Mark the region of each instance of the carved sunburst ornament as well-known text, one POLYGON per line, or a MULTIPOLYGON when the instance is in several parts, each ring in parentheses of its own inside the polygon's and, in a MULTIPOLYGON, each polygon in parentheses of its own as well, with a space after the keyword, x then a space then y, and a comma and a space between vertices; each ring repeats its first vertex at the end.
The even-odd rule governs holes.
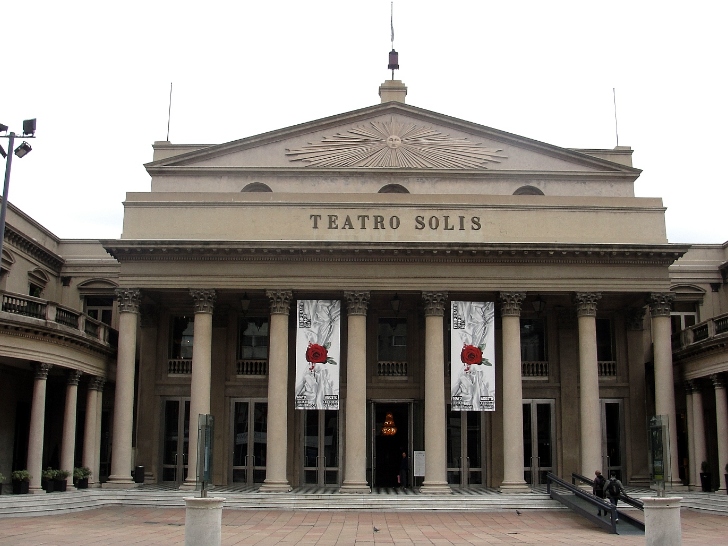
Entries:
POLYGON ((318 145, 313 143, 298 149, 287 150, 286 155, 293 161, 301 161, 312 167, 345 167, 456 169, 486 169, 488 163, 495 162, 508 157, 500 154, 500 149, 490 148, 480 143, 474 143, 465 139, 453 138, 430 128, 408 123, 399 123, 392 119, 388 122, 370 122, 368 126, 359 126, 342 133, 329 137, 324 137, 318 145))

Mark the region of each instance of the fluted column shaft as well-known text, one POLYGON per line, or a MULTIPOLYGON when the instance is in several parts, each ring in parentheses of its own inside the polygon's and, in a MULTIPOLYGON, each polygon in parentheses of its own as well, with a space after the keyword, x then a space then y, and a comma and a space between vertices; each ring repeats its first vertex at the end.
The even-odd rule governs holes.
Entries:
POLYGON ((581 469, 582 475, 589 476, 593 475, 594 471, 602 467, 601 438, 601 423, 598 370, 596 332, 596 308, 597 302, 602 296, 598 293, 576 293, 579 341, 579 347, 580 437, 581 469))
MULTIPOLYGON (((719 474, 728 473, 725 468, 728 463, 728 400, 726 396, 726 392, 725 383, 718 374, 713 374, 711 377, 715 392, 715 397, 717 432, 718 462, 719 474)), ((725 480, 719 479, 719 491, 725 491, 726 487, 725 480)))
POLYGON ((650 295, 650 309, 652 320, 652 329, 653 351, 655 386, 655 406, 656 414, 667 417, 669 430, 670 454, 670 482, 676 486, 681 485, 679 478, 679 464, 677 446, 677 432, 672 355, 670 310, 674 294, 668 293, 655 293, 650 295))
POLYGON ((371 490, 366 480, 366 339, 366 317, 370 296, 369 291, 346 291, 344 295, 347 303, 348 319, 346 411, 345 458, 344 481, 340 491, 347 493, 369 493, 371 490))
POLYGON ((509 492, 528 492, 529 489, 524 479, 523 466, 524 447, 523 442, 523 408, 521 358, 520 323, 521 304, 527 294, 516 292, 502 292, 500 296, 501 304, 503 360, 502 372, 503 388, 502 402, 503 408, 503 437, 504 479, 500 486, 501 490, 509 492))
POLYGON ((187 463, 187 475, 182 487, 188 489, 195 487, 197 479, 198 421, 198 416, 210 413, 212 350, 212 317, 216 294, 214 290, 208 289, 190 290, 190 294, 193 298, 195 315, 193 327, 193 343, 189 437, 187 463))
POLYGON ((103 402, 103 391, 105 380, 102 378, 98 380, 98 394, 96 400, 96 412, 94 457, 94 466, 90 468, 93 476, 96 476, 96 481, 99 487, 101 486, 100 479, 101 458, 102 426, 103 402))
POLYGON ((94 378, 89 381, 86 403, 86 410, 84 426, 84 440, 82 460, 82 465, 90 469, 92 473, 89 479, 89 485, 98 481, 98 477, 94 471, 96 465, 95 461, 99 456, 96 452, 96 425, 97 403, 99 392, 99 378, 94 378))
POLYGON ((421 491, 425 493, 443 493, 448 494, 452 492, 447 482, 446 433, 446 403, 445 399, 443 319, 447 296, 446 292, 424 292, 422 296, 425 303, 425 417, 425 476, 421 491))
POLYGON ((141 294, 138 289, 117 289, 116 293, 119 306, 119 336, 117 356, 117 363, 112 442, 112 451, 111 472, 107 485, 111 487, 117 486, 124 487, 133 484, 131 477, 134 393, 136 345, 136 340, 141 294))
POLYGON ((693 386, 692 382, 687 382, 685 386, 686 394, 686 420, 687 430, 688 450, 687 481, 688 485, 691 489, 695 487, 697 482, 699 484, 698 476, 695 471, 695 433, 693 423, 693 386))
POLYGON ((288 333, 290 304, 293 293, 289 290, 268 290, 266 293, 271 302, 269 370, 268 377, 267 456, 266 467, 266 478, 260 490, 271 492, 287 492, 291 490, 287 475, 287 441, 288 431, 287 427, 288 395, 288 333))
POLYGON ((694 454, 694 458, 691 462, 691 467, 696 477, 696 485, 700 485, 701 463, 707 460, 707 452, 705 434, 704 413, 702 395, 699 384, 693 381, 692 404, 692 423, 694 454))
MULTIPOLYGON (((63 436, 61 454, 60 469, 68 471, 72 474, 74 467, 75 443, 76 423, 77 401, 78 384, 81 375, 81 371, 73 370, 69 372, 67 384, 66 395, 63 430, 63 436)), ((69 488, 74 488, 70 484, 69 488)))
POLYGON ((35 377, 31 410, 27 464, 27 469, 32 477, 29 484, 29 492, 36 493, 42 492, 41 481, 41 476, 43 461, 44 429, 47 380, 47 376, 52 365, 45 363, 39 363, 35 365, 35 377))

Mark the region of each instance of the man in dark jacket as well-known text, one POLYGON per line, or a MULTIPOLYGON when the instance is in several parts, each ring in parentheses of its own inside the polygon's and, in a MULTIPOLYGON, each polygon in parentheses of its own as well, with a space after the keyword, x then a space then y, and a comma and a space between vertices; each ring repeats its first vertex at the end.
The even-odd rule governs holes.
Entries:
POLYGON ((624 489, 621 481, 616 478, 616 473, 612 472, 609 479, 604 486, 604 490, 605 494, 609 497, 610 502, 616 507, 618 502, 619 495, 624 493, 624 489))
MULTIPOLYGON (((605 497, 604 487, 606 480, 600 471, 596 469, 593 485, 593 494, 597 497, 604 499, 605 497)), ((599 509, 597 515, 600 516, 602 511, 603 510, 599 509)), ((608 515, 607 514, 606 510, 604 515, 608 515)))

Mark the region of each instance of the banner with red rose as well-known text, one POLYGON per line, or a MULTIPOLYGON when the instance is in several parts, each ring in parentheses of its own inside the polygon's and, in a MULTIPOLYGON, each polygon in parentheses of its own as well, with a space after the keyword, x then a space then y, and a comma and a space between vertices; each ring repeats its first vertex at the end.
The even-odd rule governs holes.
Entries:
POLYGON ((298 300, 297 305, 296 368, 295 398, 294 403, 296 409, 321 410, 339 410, 340 332, 341 306, 340 300, 298 300))
POLYGON ((451 306, 451 403, 453 411, 495 411, 495 373, 494 326, 495 306, 494 302, 472 302, 452 301, 451 306))

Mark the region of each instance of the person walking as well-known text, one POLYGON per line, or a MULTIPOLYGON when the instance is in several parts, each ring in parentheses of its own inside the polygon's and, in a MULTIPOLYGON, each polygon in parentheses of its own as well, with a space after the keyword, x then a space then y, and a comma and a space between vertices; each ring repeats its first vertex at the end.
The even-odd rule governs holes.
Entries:
MULTIPOLYGON (((620 494, 624 494, 624 489, 621 481, 617 479, 615 472, 611 472, 609 480, 605 483, 604 487, 604 491, 615 508, 617 507, 618 499, 620 494)), ((618 521, 618 517, 617 519, 614 521, 618 521)))
MULTIPOLYGON (((604 487, 606 480, 600 471, 596 469, 595 473, 595 477, 593 483, 593 494, 600 499, 604 500, 605 496, 604 487)), ((598 517, 602 515, 602 511, 600 507, 597 513, 598 517)), ((605 517, 607 514, 606 510, 604 510, 605 517)))

